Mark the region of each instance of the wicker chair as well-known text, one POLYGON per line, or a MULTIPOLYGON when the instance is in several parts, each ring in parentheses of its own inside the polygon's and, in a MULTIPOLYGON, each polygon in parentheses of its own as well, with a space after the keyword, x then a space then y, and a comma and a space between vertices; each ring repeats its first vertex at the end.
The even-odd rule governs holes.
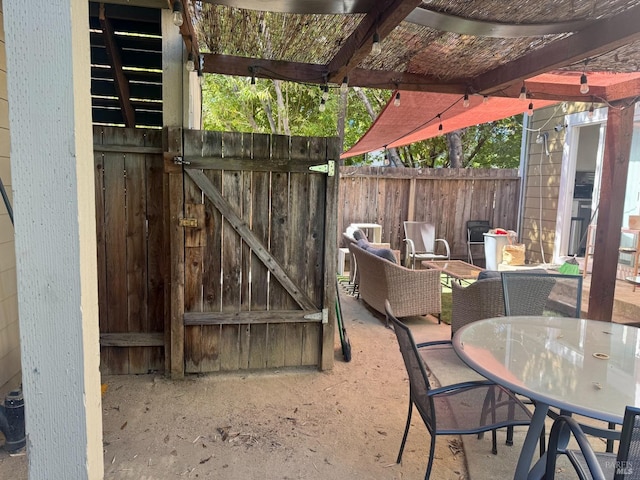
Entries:
POLYGON ((640 479, 640 408, 626 407, 622 428, 620 443, 617 454, 609 453, 595 453, 582 428, 572 417, 560 416, 554 422, 550 434, 548 451, 545 457, 534 466, 534 470, 538 471, 544 461, 544 479, 549 480, 554 480, 556 472, 556 461, 558 455, 563 454, 568 457, 579 478, 583 479, 590 478, 597 480, 625 480, 640 479), (568 443, 572 435, 577 442, 579 449, 568 449, 568 443))
POLYGON ((478 320, 500 316, 504 316, 504 308, 503 289, 501 280, 498 276, 497 278, 489 278, 476 281, 468 286, 464 287, 455 282, 452 282, 452 301, 451 324, 451 333, 452 337, 458 329, 465 325, 478 320))
POLYGON ((435 344, 416 344, 409 328, 395 317, 388 301, 384 305, 387 321, 393 326, 409 379, 409 406, 406 424, 397 460, 400 464, 408 434, 414 405, 420 414, 431 436, 430 449, 425 479, 429 479, 433 464, 436 439, 437 435, 450 435, 477 434, 488 431, 493 431, 493 452, 496 444, 495 429, 504 427, 529 424, 531 417, 529 410, 508 390, 488 380, 469 381, 433 388, 426 373, 428 368, 421 350, 428 348, 435 344))
POLYGON ((391 262, 359 247, 357 244, 352 243, 347 246, 355 258, 358 274, 358 285, 359 297, 374 309, 383 314, 385 313, 384 305, 385 299, 389 300, 398 317, 419 316, 430 314, 436 315, 440 322, 441 304, 441 293, 440 272, 434 269, 412 270, 391 262))

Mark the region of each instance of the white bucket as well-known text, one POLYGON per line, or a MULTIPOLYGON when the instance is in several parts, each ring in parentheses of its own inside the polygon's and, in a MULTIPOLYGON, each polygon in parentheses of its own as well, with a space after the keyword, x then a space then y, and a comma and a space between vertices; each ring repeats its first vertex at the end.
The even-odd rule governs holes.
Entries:
POLYGON ((484 244, 486 264, 485 269, 497 271, 499 263, 502 263, 502 259, 503 247, 508 244, 508 236, 503 234, 498 234, 484 233, 484 244))

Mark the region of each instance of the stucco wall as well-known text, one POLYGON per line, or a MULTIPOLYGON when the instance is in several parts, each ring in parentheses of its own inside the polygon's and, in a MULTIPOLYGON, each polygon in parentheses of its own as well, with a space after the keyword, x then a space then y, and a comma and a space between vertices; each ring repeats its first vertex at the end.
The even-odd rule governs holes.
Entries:
MULTIPOLYGON (((4 391, 8 385, 15 386, 20 370, 20 356, 18 310, 14 234, 13 227, 3 201, 0 198, 0 391, 4 391)), ((4 23, 2 0, 0 0, 0 177, 11 200, 10 155, 8 104, 4 23)))

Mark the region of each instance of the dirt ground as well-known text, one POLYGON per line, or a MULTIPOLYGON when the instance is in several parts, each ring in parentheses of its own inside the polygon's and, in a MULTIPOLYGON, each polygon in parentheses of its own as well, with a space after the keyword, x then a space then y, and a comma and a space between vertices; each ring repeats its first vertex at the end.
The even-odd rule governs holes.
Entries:
MULTIPOLYGON (((190 376, 182 381, 173 381, 160 375, 110 376, 102 378, 107 387, 103 400, 104 479, 169 479, 174 478, 259 479, 316 479, 339 478, 374 479, 418 479, 424 477, 428 450, 428 433, 416 414, 402 463, 395 462, 404 426, 408 401, 408 382, 393 332, 359 302, 343 295, 342 302, 346 327, 352 346, 352 362, 344 362, 337 334, 334 369, 322 373, 314 369, 190 376)), ((432 479, 455 480, 467 478, 464 455, 459 437, 439 437, 432 479)), ((10 456, 0 447, 0 479, 27 480, 27 455, 10 456)), ((426 325, 445 339, 449 331, 447 325, 438 326, 435 319, 428 317, 408 320, 417 331, 426 325)))

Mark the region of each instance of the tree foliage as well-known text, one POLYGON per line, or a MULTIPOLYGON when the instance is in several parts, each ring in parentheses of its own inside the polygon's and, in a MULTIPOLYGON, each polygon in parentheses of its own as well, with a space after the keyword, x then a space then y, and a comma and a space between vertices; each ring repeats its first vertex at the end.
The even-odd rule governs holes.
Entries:
MULTIPOLYGON (((338 136, 336 120, 339 106, 339 90, 334 86, 330 88, 323 112, 320 107, 323 91, 322 87, 275 80, 256 79, 253 86, 250 78, 218 75, 205 75, 203 87, 203 118, 204 128, 209 130, 268 133, 302 136, 338 136)), ((484 167, 515 168, 519 162, 522 115, 459 130, 461 151, 460 166, 479 168, 484 167)), ((387 102, 392 92, 376 89, 349 89, 344 136, 344 150, 348 149, 358 141, 372 125, 371 110, 378 114, 387 102)), ((429 168, 450 167, 449 142, 445 135, 397 148, 395 152, 404 166, 416 168, 429 168)), ((355 165, 369 164, 374 156, 366 155, 346 159, 345 164, 355 165)))

